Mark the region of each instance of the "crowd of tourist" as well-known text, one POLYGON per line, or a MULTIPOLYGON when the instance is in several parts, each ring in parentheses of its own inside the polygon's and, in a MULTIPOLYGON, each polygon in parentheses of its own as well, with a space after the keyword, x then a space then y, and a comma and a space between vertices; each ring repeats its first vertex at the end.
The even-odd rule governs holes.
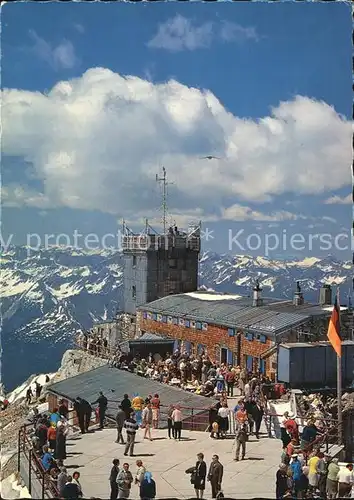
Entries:
POLYGON ((69 410, 62 400, 59 402, 59 407, 54 409, 51 413, 40 414, 36 406, 31 409, 29 417, 32 427, 29 432, 32 443, 32 451, 35 455, 37 462, 48 480, 54 484, 61 498, 68 499, 77 499, 82 498, 83 494, 80 482, 80 473, 76 471, 69 475, 63 461, 67 459, 66 445, 66 441, 70 426, 68 420, 69 410))
MULTIPOLYGON (((313 394, 301 398, 300 410, 307 419, 300 432, 299 426, 293 415, 285 412, 281 421, 281 439, 283 447, 279 469, 276 475, 276 492, 277 498, 324 498, 333 499, 354 496, 354 479, 353 466, 350 462, 344 469, 339 467, 337 458, 332 458, 329 454, 321 452, 321 447, 323 443, 323 438, 333 426, 333 415, 326 403, 325 397, 318 394, 313 394)), ((338 428, 334 437, 337 439, 338 428)))

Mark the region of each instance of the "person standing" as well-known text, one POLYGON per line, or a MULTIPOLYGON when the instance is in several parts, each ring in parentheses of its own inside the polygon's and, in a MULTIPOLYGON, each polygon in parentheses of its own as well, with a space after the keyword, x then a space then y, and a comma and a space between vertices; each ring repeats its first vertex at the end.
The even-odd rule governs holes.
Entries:
POLYGON ((140 487, 140 499, 143 500, 153 500, 156 496, 156 484, 154 480, 152 478, 152 474, 149 472, 145 472, 143 481, 141 482, 140 487))
POLYGON ((104 427, 104 424, 105 416, 107 409, 108 405, 108 401, 106 397, 104 395, 102 391, 100 391, 98 399, 93 403, 91 404, 98 404, 98 405, 99 427, 101 431, 104 427))
POLYGON ((124 427, 126 430, 126 435, 127 435, 124 455, 126 456, 130 453, 130 456, 134 456, 134 449, 135 439, 136 433, 139 427, 135 419, 134 418, 134 414, 130 414, 132 415, 124 422, 124 427))
POLYGON ((168 436, 170 440, 171 438, 171 433, 173 440, 175 437, 174 428, 172 419, 172 415, 174 410, 174 406, 172 405, 170 405, 167 412, 167 418, 168 432, 168 436))
POLYGON ((328 471, 326 483, 326 493, 329 500, 335 499, 338 491, 338 474, 340 470, 340 468, 338 464, 338 458, 333 458, 329 464, 328 467, 328 471))
POLYGON ((132 400, 131 405, 132 408, 135 414, 135 418, 139 426, 143 425, 142 424, 142 414, 144 405, 144 401, 142 397, 137 394, 135 394, 132 400))
POLYGON ((133 477, 129 469, 129 464, 124 462, 123 467, 118 474, 117 478, 118 488, 118 498, 121 499, 128 499, 130 494, 131 486, 131 485, 133 481, 133 477))
POLYGON ((240 449, 242 448, 241 460, 245 460, 246 448, 246 443, 248 439, 247 428, 245 424, 244 424, 236 431, 235 442, 236 447, 235 454, 235 461, 239 461, 240 449))
POLYGON ((302 473, 302 467, 297 454, 293 454, 295 455, 292 455, 292 461, 290 465, 290 469, 292 473, 293 487, 293 493, 297 498, 297 494, 299 490, 299 484, 301 479, 302 473))
POLYGON ((289 491, 288 482, 287 468, 286 464, 282 463, 281 463, 278 470, 276 474, 276 499, 278 500, 282 500, 286 493, 289 491))
POLYGON ((26 402, 29 406, 31 404, 32 396, 33 398, 33 393, 31 387, 31 386, 27 389, 26 394, 26 402))
POLYGON ((63 466, 62 466, 59 468, 60 472, 57 479, 57 488, 60 496, 62 496, 63 490, 67 482, 68 475, 67 474, 67 469, 63 466))
POLYGON ((83 497, 82 487, 80 481, 80 472, 76 471, 75 471, 72 476, 73 478, 72 482, 78 486, 79 490, 79 497, 83 497))
POLYGON ((225 379, 227 387, 227 396, 229 397, 233 397, 233 393, 235 382, 235 372, 233 371, 231 366, 229 366, 229 368, 225 376, 225 379))
POLYGON ((152 412, 152 424, 154 429, 157 429, 158 427, 159 422, 160 404, 160 399, 158 394, 155 394, 151 400, 152 412))
POLYGON ((207 472, 207 468, 206 463, 204 460, 204 453, 198 453, 197 460, 195 468, 195 472, 194 487, 197 499, 202 499, 204 494, 206 480, 207 472))
POLYGON ((353 464, 349 463, 345 468, 340 469, 340 470, 337 477, 338 479, 338 497, 341 498, 349 497, 351 493, 351 489, 354 481, 353 470, 353 464))
POLYGON ((178 438, 179 442, 181 440, 182 420, 182 413, 179 406, 176 406, 172 413, 171 418, 173 423, 174 435, 174 439, 177 440, 178 438))
POLYGON ((309 472, 308 478, 309 480, 310 492, 314 494, 316 492, 318 484, 319 479, 318 468, 318 464, 320 460, 319 454, 316 454, 310 458, 308 462, 309 472))
POLYGON ((126 415, 126 418, 130 418, 129 417, 132 412, 132 407, 131 402, 129 398, 128 394, 124 394, 123 399, 121 403, 121 406, 126 415))
POLYGON ((111 470, 109 479, 111 490, 110 496, 110 500, 117 500, 118 494, 118 488, 117 479, 119 472, 119 459, 114 459, 113 462, 113 466, 111 470))
POLYGON ((77 484, 73 483, 73 479, 71 475, 67 477, 67 482, 63 489, 62 493, 62 497, 65 499, 72 500, 78 500, 80 496, 79 486, 78 488, 77 484))
POLYGON ((255 431, 256 439, 259 439, 259 435, 262 421, 264 413, 264 410, 261 404, 257 403, 256 403, 253 409, 253 417, 255 424, 255 431))
POLYGON ((229 429, 229 420, 230 410, 227 405, 227 402, 224 402, 221 408, 219 408, 218 413, 219 421, 218 419, 219 429, 219 433, 222 438, 225 438, 227 433, 229 429))
POLYGON ((67 456, 66 453, 66 427, 63 425, 57 427, 56 437, 55 456, 55 457, 59 464, 62 464, 64 460, 66 460, 67 456))
POLYGON ((126 415, 122 407, 123 406, 119 406, 118 411, 116 415, 117 435, 117 438, 115 442, 118 443, 125 444, 122 432, 124 426, 125 418, 126 420, 126 415))
POLYGON ((138 484, 140 487, 140 485, 144 478, 144 475, 146 471, 145 466, 144 466, 142 461, 141 460, 137 460, 136 463, 137 469, 135 477, 135 484, 138 484))
POLYGON ((56 425, 53 423, 52 422, 49 428, 48 427, 47 438, 49 447, 53 453, 55 453, 56 445, 56 433, 57 435, 56 425))
POLYGON ((144 429, 144 439, 148 439, 152 441, 151 433, 151 429, 153 417, 153 414, 151 406, 150 400, 146 400, 145 404, 146 404, 145 408, 143 409, 142 416, 142 426, 144 429))
POLYGON ((218 495, 221 491, 223 474, 223 465, 219 461, 219 455, 213 455, 208 474, 208 481, 210 482, 212 491, 212 499, 216 499, 218 495))
POLYGON ((81 398, 79 397, 77 397, 75 401, 73 406, 77 416, 78 422, 80 428, 81 434, 84 434, 85 432, 85 428, 84 411, 83 407, 81 403, 81 398))

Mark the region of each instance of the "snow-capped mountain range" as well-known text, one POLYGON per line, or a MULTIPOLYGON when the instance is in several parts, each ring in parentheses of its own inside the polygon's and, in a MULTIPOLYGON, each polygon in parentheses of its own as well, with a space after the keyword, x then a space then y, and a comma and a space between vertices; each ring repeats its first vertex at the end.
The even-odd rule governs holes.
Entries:
MULTIPOLYGON (((104 250, 91 252, 67 248, 52 248, 35 251, 22 247, 13 247, 2 253, 1 260, 0 285, 2 325, 2 340, 3 356, 2 360, 3 378, 7 391, 23 382, 31 373, 43 373, 55 371, 65 350, 70 347, 75 332, 81 328, 90 328, 94 322, 113 318, 118 309, 122 294, 123 272, 121 252, 104 250)), ((273 260, 262 257, 220 255, 205 251, 200 258, 200 286, 221 292, 249 294, 256 278, 260 280, 265 296, 292 298, 296 280, 300 280, 306 300, 317 302, 321 284, 341 285, 341 292, 345 302, 352 285, 352 263, 341 262, 330 256, 324 259, 309 258, 302 260, 287 261, 273 260)))

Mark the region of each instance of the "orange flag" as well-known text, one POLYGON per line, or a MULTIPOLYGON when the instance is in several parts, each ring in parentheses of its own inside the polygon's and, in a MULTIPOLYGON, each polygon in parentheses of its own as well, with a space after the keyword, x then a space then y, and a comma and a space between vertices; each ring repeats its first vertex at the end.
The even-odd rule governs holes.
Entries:
POLYGON ((341 352, 342 342, 340 336, 340 308, 339 304, 338 295, 336 295, 335 301, 331 317, 329 323, 328 331, 327 336, 333 348, 336 352, 338 357, 341 357, 341 352))

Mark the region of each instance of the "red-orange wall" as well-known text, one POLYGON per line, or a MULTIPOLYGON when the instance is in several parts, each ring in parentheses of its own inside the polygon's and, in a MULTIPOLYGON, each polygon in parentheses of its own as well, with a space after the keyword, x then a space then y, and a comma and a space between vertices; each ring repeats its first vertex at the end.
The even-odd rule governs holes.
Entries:
MULTIPOLYGON (((206 330, 199 330, 178 325, 144 319, 142 314, 140 317, 140 327, 141 331, 145 331, 192 343, 193 353, 196 353, 198 344, 206 346, 208 354, 214 362, 220 362, 220 348, 224 347, 234 352, 235 364, 237 358, 238 340, 238 336, 230 337, 228 332, 228 328, 215 325, 208 325, 206 330)), ((241 332, 241 354, 240 358, 241 362, 241 367, 245 367, 245 356, 251 356, 255 358, 260 358, 261 354, 270 348, 273 344, 268 338, 265 344, 255 339, 251 341, 246 339, 244 334, 241 332)), ((266 371, 269 371, 268 361, 266 363, 266 371)))

